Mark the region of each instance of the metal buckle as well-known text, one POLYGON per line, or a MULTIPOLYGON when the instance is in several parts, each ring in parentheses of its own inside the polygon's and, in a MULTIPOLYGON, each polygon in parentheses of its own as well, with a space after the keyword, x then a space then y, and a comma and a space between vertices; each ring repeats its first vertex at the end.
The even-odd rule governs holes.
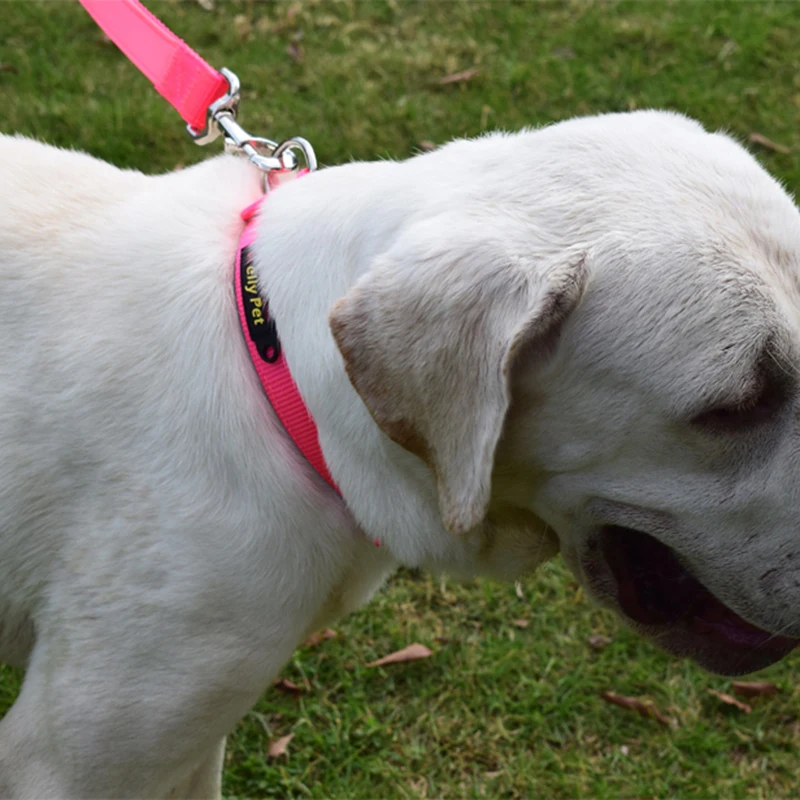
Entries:
POLYGON ((220 72, 228 81, 228 92, 210 105, 207 111, 207 122, 204 130, 198 131, 187 124, 187 130, 197 145, 205 145, 217 139, 220 135, 224 135, 225 151, 231 153, 243 153, 260 169, 265 172, 276 170, 293 170, 297 168, 296 152, 302 152, 308 171, 317 169, 317 160, 313 149, 309 142, 301 137, 293 137, 279 143, 263 137, 256 137, 247 132, 236 120, 240 98, 240 83, 238 77, 231 71, 223 67, 220 72))

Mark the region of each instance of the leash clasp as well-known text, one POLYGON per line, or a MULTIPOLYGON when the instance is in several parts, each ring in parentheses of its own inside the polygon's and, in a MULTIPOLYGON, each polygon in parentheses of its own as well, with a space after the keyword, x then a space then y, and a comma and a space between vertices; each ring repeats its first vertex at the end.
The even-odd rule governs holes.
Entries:
POLYGON ((226 68, 222 68, 220 72, 228 83, 228 91, 209 106, 207 110, 206 127, 200 131, 187 124, 187 131, 197 145, 205 145, 216 140, 221 134, 224 138, 225 151, 231 153, 244 154, 260 169, 265 172, 277 170, 293 170, 297 168, 296 152, 300 151, 303 155, 308 171, 317 169, 317 161, 313 148, 309 142, 301 137, 293 137, 280 143, 263 137, 256 137, 247 132, 236 120, 241 95, 239 79, 236 74, 226 68))
POLYGON ((219 123, 220 118, 225 115, 235 118, 237 113, 240 100, 240 82, 237 75, 226 68, 222 68, 221 73, 228 83, 228 91, 209 106, 206 112, 206 126, 201 131, 187 124, 186 129, 197 145, 205 145, 214 141, 223 133, 219 123))

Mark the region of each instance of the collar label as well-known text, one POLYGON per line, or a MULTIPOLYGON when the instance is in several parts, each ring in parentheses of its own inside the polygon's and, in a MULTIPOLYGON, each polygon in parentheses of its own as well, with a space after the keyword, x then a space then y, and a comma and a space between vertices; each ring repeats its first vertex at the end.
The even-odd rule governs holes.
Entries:
POLYGON ((259 290, 251 246, 245 246, 241 251, 239 278, 241 283, 242 299, 249 337, 253 342, 260 357, 268 363, 275 363, 280 356, 281 347, 274 321, 269 318, 267 302, 263 299, 259 290))

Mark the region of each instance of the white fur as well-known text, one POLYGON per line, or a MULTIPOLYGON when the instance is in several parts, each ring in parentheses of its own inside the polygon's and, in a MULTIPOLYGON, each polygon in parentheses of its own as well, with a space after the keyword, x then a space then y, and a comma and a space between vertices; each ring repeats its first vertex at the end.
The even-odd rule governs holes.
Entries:
MULTIPOLYGON (((323 170, 270 194, 259 222, 258 269, 293 375, 318 424, 323 450, 344 502, 320 480, 287 439, 264 397, 242 342, 230 284, 242 209, 258 197, 258 176, 245 161, 224 156, 180 172, 151 178, 20 138, 0 137, 0 659, 28 667, 23 692, 0 726, 0 795, 18 797, 218 796, 222 741, 307 634, 364 602, 398 563, 455 573, 513 578, 532 570, 559 545, 582 580, 578 556, 594 525, 619 521, 629 507, 671 517, 662 538, 688 555, 697 574, 719 597, 752 622, 800 635, 796 574, 785 560, 800 531, 797 433, 789 417, 774 423, 774 434, 735 450, 682 429, 675 420, 719 388, 746 381, 748 352, 775 330, 790 358, 800 344, 798 277, 800 220, 792 202, 739 145, 674 114, 645 112, 576 120, 541 130, 458 142, 403 163, 362 163, 323 170), (469 302, 491 304, 498 356, 476 358, 474 398, 503 428, 489 495, 473 504, 468 532, 454 536, 442 522, 444 468, 467 500, 476 496, 485 464, 448 455, 437 471, 381 431, 348 376, 328 322, 332 307, 356 326, 364 304, 402 284, 422 252, 432 265, 413 274, 422 299, 444 291, 435 277, 468 262, 478 283, 507 268, 523 283, 515 299, 472 292, 469 302), (552 354, 533 358, 519 342, 530 337, 560 270, 579 284, 552 354), (508 384, 486 387, 501 358, 509 362, 508 384), (758 577, 774 566, 768 585, 758 577)), ((426 434, 445 453, 462 417, 441 410, 457 399, 436 386, 461 386, 469 371, 425 370, 445 342, 456 352, 463 316, 443 298, 410 352, 444 426, 426 434)), ((404 344, 380 329, 371 331, 379 355, 404 344)), ((372 367, 349 363, 356 384, 372 367)))

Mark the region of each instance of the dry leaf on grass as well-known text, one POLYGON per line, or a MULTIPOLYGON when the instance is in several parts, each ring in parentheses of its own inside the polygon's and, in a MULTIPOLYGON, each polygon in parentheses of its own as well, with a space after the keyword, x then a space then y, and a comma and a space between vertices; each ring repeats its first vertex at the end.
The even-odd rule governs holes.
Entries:
POLYGON ((636 711, 642 716, 654 719, 660 724, 665 727, 672 727, 670 720, 662 714, 651 700, 641 700, 634 698, 617 695, 608 691, 602 693, 602 697, 608 702, 627 709, 631 709, 636 711))
POLYGON ((595 650, 600 650, 612 643, 612 639, 606 636, 598 634, 596 634, 589 637, 588 643, 591 648, 595 650))
POLYGON ((288 679, 281 678, 274 683, 274 687, 279 691, 283 693, 288 694, 296 698, 300 697, 304 690, 304 689, 288 679))
POLYGON ((513 625, 519 628, 526 628, 530 626, 530 621, 526 619, 515 619, 511 621, 513 625))
POLYGON ((4 73, 19 74, 19 70, 14 64, 8 63, 0 63, 0 73, 4 73))
POLYGON ((252 29, 252 23, 246 14, 239 14, 234 17, 232 21, 234 28, 240 39, 247 40, 250 36, 252 29))
POLYGON ((407 647, 379 659, 366 665, 368 667, 373 667, 406 662, 427 658, 433 655, 432 651, 422 644, 414 643, 407 647))
POLYGON ((722 703, 736 707, 743 711, 747 714, 751 713, 752 709, 750 705, 742 702, 731 696, 715 690, 708 688, 705 690, 710 694, 718 698, 722 703))
POLYGON ((748 139, 751 143, 759 144, 767 149, 783 154, 789 154, 791 151, 789 147, 775 142, 760 133, 753 132, 749 134, 748 139))
POLYGON ((465 82, 471 79, 479 72, 479 68, 475 67, 443 77, 439 82, 441 86, 456 83, 465 82))
POLYGON ((293 41, 288 44, 286 48, 287 54, 291 57, 294 62, 299 64, 302 63, 304 54, 301 45, 293 41))
POLYGON ((576 58, 576 54, 573 48, 569 47, 559 47, 552 50, 552 54, 558 58, 565 60, 572 60, 576 58))
POLYGON ((765 682, 745 682, 733 681, 732 688, 735 693, 745 697, 752 697, 767 696, 780 692, 779 687, 773 683, 765 682))
POLYGON ((296 734, 292 733, 278 739, 277 741, 271 742, 268 748, 268 755, 271 757, 276 758, 287 754, 287 747, 296 734))
POLYGON ((418 144, 420 149, 425 152, 429 152, 436 149, 436 144, 429 140, 420 140, 418 144))
POLYGON ((315 632, 304 642, 304 646, 318 646, 322 641, 334 638, 338 635, 336 631, 329 628, 327 628, 322 631, 315 632))

